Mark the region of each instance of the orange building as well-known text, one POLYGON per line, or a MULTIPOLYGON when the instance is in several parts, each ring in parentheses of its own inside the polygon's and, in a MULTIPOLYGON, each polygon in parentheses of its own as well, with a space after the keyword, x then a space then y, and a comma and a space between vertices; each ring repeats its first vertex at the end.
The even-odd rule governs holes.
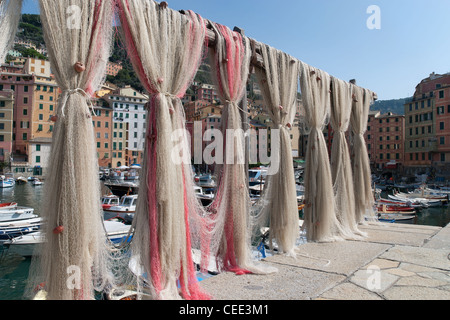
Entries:
POLYGON ((93 123, 96 141, 97 150, 99 167, 112 168, 112 126, 113 128, 112 116, 113 112, 109 105, 104 99, 98 99, 93 101, 94 107, 94 111, 96 115, 93 118, 93 123))

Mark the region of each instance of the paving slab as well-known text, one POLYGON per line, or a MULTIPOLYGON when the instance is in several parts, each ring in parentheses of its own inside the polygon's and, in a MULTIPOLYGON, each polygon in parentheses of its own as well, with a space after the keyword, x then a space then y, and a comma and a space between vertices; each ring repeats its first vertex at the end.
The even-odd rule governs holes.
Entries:
POLYGON ((205 280, 200 283, 202 287, 212 296, 214 300, 308 300, 317 296, 345 280, 345 276, 335 274, 331 274, 313 270, 303 269, 297 267, 284 265, 274 265, 278 268, 279 272, 268 275, 246 275, 238 276, 232 273, 225 273, 205 280))
POLYGON ((412 300, 450 299, 450 269, 449 250, 447 246, 450 228, 410 225, 380 223, 360 226, 360 229, 368 234, 367 238, 361 241, 345 241, 330 243, 304 243, 297 248, 297 259, 283 255, 275 255, 267 258, 261 263, 278 268, 278 273, 267 275, 249 275, 237 276, 231 273, 224 273, 201 282, 201 286, 217 300, 294 300, 317 299, 350 300, 407 299, 412 300))
POLYGON ((320 296, 320 299, 337 300, 384 300, 380 296, 374 293, 364 289, 352 283, 347 282, 340 284, 333 288, 329 290, 320 296))
POLYGON ((420 248, 408 246, 395 246, 384 253, 380 257, 385 259, 392 260, 414 264, 416 265, 434 268, 446 270, 450 270, 450 261, 448 257, 449 251, 445 249, 440 249, 420 248))
POLYGON ((298 255, 296 259, 282 255, 278 255, 267 258, 266 260, 273 263, 288 265, 298 267, 311 269, 340 274, 348 276, 371 261, 391 247, 390 245, 374 243, 353 241, 340 241, 332 243, 309 243, 302 245, 297 248, 298 255))
POLYGON ((442 229, 438 227, 407 225, 380 223, 381 224, 376 224, 364 226, 359 226, 360 230, 365 232, 368 234, 368 238, 363 241, 391 244, 394 245, 423 246, 431 238, 442 229))
POLYGON ((429 248, 440 249, 446 249, 450 251, 450 224, 441 230, 428 241, 427 241, 423 247, 429 248))
POLYGON ((418 286, 412 286, 404 287, 394 286, 382 294, 388 300, 450 300, 450 292, 448 291, 435 288, 431 288, 418 286))

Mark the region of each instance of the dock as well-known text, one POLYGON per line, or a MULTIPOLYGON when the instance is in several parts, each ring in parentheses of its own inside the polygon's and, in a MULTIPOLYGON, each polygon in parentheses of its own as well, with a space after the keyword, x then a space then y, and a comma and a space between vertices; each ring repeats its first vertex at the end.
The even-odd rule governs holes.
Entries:
POLYGON ((202 281, 201 286, 216 300, 367 300, 450 300, 450 224, 443 228, 437 227, 403 224, 379 223, 359 227, 369 236, 361 241, 345 241, 330 243, 306 243, 298 247, 298 255, 296 259, 283 255, 275 255, 265 259, 260 263, 269 264, 279 269, 278 273, 267 275, 244 275, 238 276, 232 273, 223 273, 202 281))

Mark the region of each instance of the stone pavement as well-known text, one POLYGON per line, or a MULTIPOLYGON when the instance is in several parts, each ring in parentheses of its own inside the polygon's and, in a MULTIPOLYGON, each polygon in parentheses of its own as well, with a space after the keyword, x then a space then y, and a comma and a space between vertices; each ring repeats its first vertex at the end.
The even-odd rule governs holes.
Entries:
POLYGON ((251 275, 237 276, 228 272, 202 281, 201 286, 217 300, 314 300, 318 299, 333 300, 450 300, 450 224, 445 228, 403 224, 380 223, 360 227, 369 237, 361 241, 347 241, 331 243, 307 243, 299 246, 297 259, 278 254, 267 258, 260 263, 273 265, 280 271, 270 275, 251 275))

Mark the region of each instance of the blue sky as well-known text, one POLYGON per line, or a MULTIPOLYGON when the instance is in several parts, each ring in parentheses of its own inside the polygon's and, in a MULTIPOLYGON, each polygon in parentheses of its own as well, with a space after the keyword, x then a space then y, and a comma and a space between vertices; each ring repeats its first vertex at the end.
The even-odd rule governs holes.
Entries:
MULTIPOLYGON (((414 94, 415 86, 432 72, 441 73, 450 72, 450 0, 444 0, 313 0, 286 0, 282 1, 258 0, 168 0, 169 7, 176 10, 189 9, 212 21, 223 24, 231 28, 238 26, 244 30, 247 36, 286 52, 297 58, 334 76, 344 80, 357 79, 358 85, 368 88, 376 92, 380 100, 404 98, 414 94), (370 30, 365 23, 371 15, 366 12, 369 5, 377 5, 381 11, 381 30, 370 30)), ((37 0, 24 0, 23 13, 38 13, 37 0)))

